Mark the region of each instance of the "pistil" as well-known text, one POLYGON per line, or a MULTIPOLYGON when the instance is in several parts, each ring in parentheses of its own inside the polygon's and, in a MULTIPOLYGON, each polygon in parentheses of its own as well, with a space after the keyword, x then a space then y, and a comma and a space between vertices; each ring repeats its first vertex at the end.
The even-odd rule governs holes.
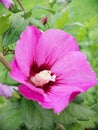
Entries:
POLYGON ((36 76, 31 77, 31 81, 34 85, 38 87, 39 85, 41 87, 45 84, 49 83, 50 81, 55 82, 56 78, 56 77, 55 73, 54 75, 51 75, 51 71, 47 70, 44 70, 40 72, 35 75, 36 76))

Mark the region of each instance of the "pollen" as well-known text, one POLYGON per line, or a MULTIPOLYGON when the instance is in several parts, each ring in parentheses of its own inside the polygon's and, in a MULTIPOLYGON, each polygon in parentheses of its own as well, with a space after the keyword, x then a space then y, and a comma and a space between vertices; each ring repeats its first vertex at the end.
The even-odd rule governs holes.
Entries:
POLYGON ((34 85, 38 87, 39 85, 40 87, 43 86, 45 84, 49 83, 50 81, 55 82, 56 78, 56 77, 55 73, 54 75, 51 75, 51 71, 47 70, 44 70, 40 72, 35 75, 36 76, 31 77, 31 81, 34 85))

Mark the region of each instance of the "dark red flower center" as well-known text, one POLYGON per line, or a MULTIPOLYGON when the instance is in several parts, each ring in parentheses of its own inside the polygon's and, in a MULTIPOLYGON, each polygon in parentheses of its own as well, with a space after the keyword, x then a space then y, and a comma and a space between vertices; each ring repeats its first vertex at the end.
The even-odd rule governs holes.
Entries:
POLYGON ((43 65, 39 67, 38 66, 36 63, 31 66, 30 73, 29 82, 35 86, 39 88, 42 88, 45 92, 49 91, 51 85, 52 87, 55 83, 56 79, 56 75, 54 74, 50 71, 50 67, 46 65, 43 65))

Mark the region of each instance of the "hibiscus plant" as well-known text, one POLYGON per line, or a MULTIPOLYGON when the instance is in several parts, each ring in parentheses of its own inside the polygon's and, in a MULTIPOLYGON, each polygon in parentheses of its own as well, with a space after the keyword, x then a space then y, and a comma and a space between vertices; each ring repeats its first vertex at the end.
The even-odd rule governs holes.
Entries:
POLYGON ((13 0, 0 0, 0 6, 4 9, 6 13, 1 13, 0 20, 0 130, 88 130, 94 128, 98 122, 98 109, 97 105, 98 101, 97 97, 98 95, 97 82, 96 59, 97 59, 94 52, 98 49, 98 46, 94 44, 96 38, 92 40, 90 36, 90 30, 94 23, 95 17, 84 23, 76 22, 71 22, 70 15, 70 9, 68 5, 72 1, 64 0, 66 1, 52 0, 54 1, 47 0, 47 7, 43 6, 33 6, 31 10, 26 10, 23 5, 21 0, 11 1, 13 0), (39 11, 40 16, 36 16, 36 12, 41 9, 43 11, 42 13, 39 11), (76 26, 78 26, 78 31, 75 30, 76 26), (86 49, 84 44, 88 44, 86 49), (57 7, 55 10, 55 6, 57 7))

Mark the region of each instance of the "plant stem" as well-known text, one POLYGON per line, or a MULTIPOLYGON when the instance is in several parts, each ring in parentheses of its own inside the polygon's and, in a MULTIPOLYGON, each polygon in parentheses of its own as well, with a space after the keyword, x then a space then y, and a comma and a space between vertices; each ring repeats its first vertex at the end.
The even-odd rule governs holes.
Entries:
POLYGON ((66 130, 62 124, 58 123, 55 124, 62 130, 66 130))
POLYGON ((5 66, 8 71, 11 71, 11 68, 8 63, 5 59, 2 53, 0 51, 0 62, 5 66))
POLYGON ((22 4, 21 0, 17 0, 18 3, 23 11, 25 11, 25 10, 22 4))

